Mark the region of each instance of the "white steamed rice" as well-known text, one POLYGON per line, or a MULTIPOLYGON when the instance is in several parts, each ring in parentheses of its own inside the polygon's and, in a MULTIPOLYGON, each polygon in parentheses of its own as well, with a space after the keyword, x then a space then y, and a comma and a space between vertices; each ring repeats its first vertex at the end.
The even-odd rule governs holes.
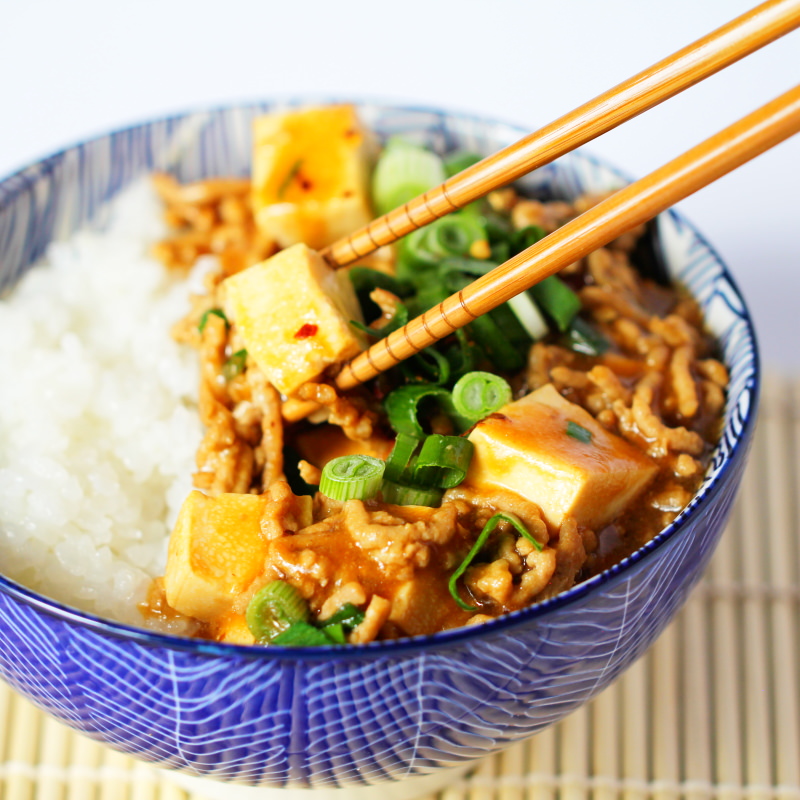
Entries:
POLYGON ((101 232, 83 231, 69 241, 51 245, 45 264, 30 270, 10 296, 0 301, 0 564, 5 575, 61 602, 123 622, 144 623, 136 605, 143 600, 151 578, 163 573, 169 529, 191 485, 195 450, 202 434, 196 407, 198 372, 196 353, 171 341, 170 328, 188 309, 188 284, 169 276, 163 266, 146 255, 148 247, 163 234, 159 204, 146 181, 129 189, 115 202, 109 225, 101 232))

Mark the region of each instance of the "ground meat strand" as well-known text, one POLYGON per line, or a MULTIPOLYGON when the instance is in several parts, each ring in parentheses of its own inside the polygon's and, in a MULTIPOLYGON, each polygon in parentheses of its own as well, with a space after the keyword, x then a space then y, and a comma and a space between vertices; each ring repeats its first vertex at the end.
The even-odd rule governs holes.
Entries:
POLYGON ((296 396, 301 400, 315 403, 328 409, 328 422, 341 427, 347 437, 352 440, 366 440, 371 438, 377 417, 375 413, 367 409, 359 399, 354 397, 339 395, 334 387, 325 383, 309 382, 300 387, 296 396))
POLYGON ((283 479, 283 457, 284 435, 281 413, 281 395, 257 367, 251 367, 246 371, 245 376, 252 393, 252 403, 260 414, 261 439, 255 450, 255 465, 260 474, 260 485, 263 492, 276 481, 283 479))

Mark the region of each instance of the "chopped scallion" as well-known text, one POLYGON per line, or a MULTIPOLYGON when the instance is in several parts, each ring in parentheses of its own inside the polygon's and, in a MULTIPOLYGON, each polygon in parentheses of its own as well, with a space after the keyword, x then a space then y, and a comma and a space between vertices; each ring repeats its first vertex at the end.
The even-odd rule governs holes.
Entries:
POLYGON ((452 391, 453 403, 458 414, 475 422, 485 417, 512 400, 512 392, 508 382, 498 375, 481 371, 474 371, 465 375, 457 381, 452 391))
POLYGON ((609 349, 610 343, 595 327, 580 317, 575 317, 566 333, 566 342, 568 347, 576 352, 592 356, 600 356, 609 349))
POLYGON ((512 525, 515 529, 535 546, 537 550, 541 551, 543 546, 534 538, 516 515, 506 512, 498 512, 488 520, 468 554, 457 569, 451 575, 448 586, 451 595, 458 605, 465 611, 477 611, 478 609, 463 601, 458 593, 457 582, 463 575, 484 546, 489 537, 499 523, 504 521, 512 525))
POLYGON ((213 308, 205 311, 201 317, 198 326, 198 330, 201 334, 206 326, 210 315, 215 315, 223 320, 227 329, 230 325, 230 324, 224 312, 219 308, 213 308))
POLYGON ((483 156, 467 151, 455 151, 444 156, 443 161, 445 170, 447 177, 451 177, 472 166, 482 160, 483 156))
POLYGON ((248 354, 246 349, 241 349, 230 356, 222 367, 222 374, 228 382, 243 372, 245 368, 248 354))
POLYGON ((473 243, 480 240, 486 240, 487 234, 481 219, 472 214, 457 212, 437 220, 427 227, 427 237, 423 240, 430 253, 437 258, 444 258, 454 256, 464 256, 468 254, 473 243))
POLYGON ((379 158, 373 174, 372 187, 373 200, 377 214, 384 214, 406 203, 415 197, 442 183, 446 178, 445 168, 440 157, 425 148, 400 140, 394 139, 389 141, 379 158))
POLYGON ((405 433, 399 433, 396 438, 392 451, 386 461, 384 473, 384 480, 400 483, 410 482, 412 473, 411 468, 414 456, 420 445, 423 438, 405 433))
POLYGON ((398 505, 415 505, 431 507, 437 507, 441 501, 444 490, 402 485, 391 481, 384 480, 382 490, 383 502, 398 505))
POLYGON ((286 630, 293 624, 299 622, 307 622, 310 618, 310 610, 306 602, 295 587, 283 581, 275 580, 267 584, 255 593, 247 606, 245 620, 257 643, 262 644, 271 643, 278 634, 286 630))
POLYGON ((510 343, 503 331, 492 318, 491 314, 483 314, 471 322, 467 327, 469 333, 473 339, 482 349, 490 361, 502 372, 516 372, 524 366, 527 349, 523 352, 510 343))
POLYGON ((382 460, 364 455, 349 455, 335 458, 328 462, 322 470, 320 481, 319 491, 326 496, 338 501, 345 501, 351 499, 368 499, 376 495, 381 487, 385 465, 382 460))
POLYGON ((457 486, 465 479, 474 450, 474 445, 466 438, 436 434, 431 434, 425 440, 414 465, 413 480, 415 486, 433 487, 445 489, 457 486))
POLYGON ((566 433, 571 437, 585 444, 591 443, 592 437, 592 432, 580 425, 570 420, 567 425, 566 433))
POLYGON ((425 434, 418 417, 421 402, 426 399, 446 404, 450 398, 450 392, 442 387, 428 384, 410 384, 399 387, 390 393, 384 401, 384 405, 390 425, 398 433, 405 433, 421 439, 425 434))
POLYGON ((563 332, 567 330, 581 308, 581 301, 577 294, 558 277, 554 275, 546 278, 539 283, 531 287, 530 291, 539 306, 556 324, 559 330, 563 332))
POLYGON ((333 642, 337 644, 345 644, 346 640, 344 626, 340 623, 331 623, 323 626, 319 629, 333 642))
POLYGON ((542 227, 535 225, 530 225, 514 232, 511 238, 514 254, 521 252, 535 244, 539 241, 546 237, 547 233, 542 227))
POLYGON ((351 603, 344 603, 334 614, 318 623, 324 628, 328 626, 338 624, 343 626, 345 630, 349 631, 353 629, 363 622, 365 616, 363 612, 351 603))
POLYGON ((322 646, 341 643, 331 637, 323 630, 318 628, 307 622, 296 622, 272 639, 271 644, 287 647, 305 647, 322 646))
POLYGON ((516 316, 520 324, 535 342, 547 335, 549 331, 547 323, 529 291, 524 291, 510 299, 507 303, 516 316))
POLYGON ((402 371, 410 381, 420 379, 428 381, 433 384, 440 385, 447 383, 450 379, 451 367, 449 360, 432 346, 420 351, 400 365, 402 371))

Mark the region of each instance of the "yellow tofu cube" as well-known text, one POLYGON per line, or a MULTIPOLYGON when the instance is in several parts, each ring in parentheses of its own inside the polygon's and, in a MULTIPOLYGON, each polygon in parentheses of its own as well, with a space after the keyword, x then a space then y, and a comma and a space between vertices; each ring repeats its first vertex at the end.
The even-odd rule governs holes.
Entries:
POLYGON ((193 490, 183 504, 170 539, 164 582, 168 604, 179 612, 203 621, 211 621, 220 616, 228 614, 232 603, 264 570, 267 543, 261 532, 260 522, 269 499, 269 495, 226 494, 210 497, 193 490))
POLYGON ((332 270, 319 254, 302 244, 297 244, 260 263, 230 277, 223 282, 224 310, 244 341, 248 354, 276 387, 285 395, 290 395, 302 384, 317 377, 330 365, 350 359, 363 349, 363 336, 349 324, 351 320, 363 321, 351 281, 345 272, 332 270))
POLYGON ((222 617, 215 621, 210 627, 210 632, 214 640, 216 641, 240 645, 251 645, 255 644, 255 638, 247 625, 246 618, 243 614, 231 614, 222 617))
POLYGON ((254 120, 253 185, 253 210, 258 227, 283 248, 301 241, 318 250, 367 224, 372 217, 369 195, 369 176, 372 146, 370 138, 360 122, 353 106, 341 105, 296 110, 266 115, 254 120))
POLYGON ((633 445, 602 427, 586 410, 564 398, 552 385, 548 384, 519 400, 505 406, 476 425, 468 437, 476 447, 466 481, 478 490, 502 487, 538 503, 549 526, 558 527, 567 515, 575 517, 579 525, 598 530, 615 518, 643 491, 658 470, 656 464, 633 445), (567 433, 570 421, 586 431, 591 437, 588 443, 567 433))

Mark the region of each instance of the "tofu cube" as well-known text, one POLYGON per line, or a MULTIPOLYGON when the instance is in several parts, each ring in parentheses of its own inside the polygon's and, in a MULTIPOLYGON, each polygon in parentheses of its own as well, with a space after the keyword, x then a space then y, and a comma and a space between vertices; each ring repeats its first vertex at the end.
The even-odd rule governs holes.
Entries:
POLYGON ((340 105, 296 110, 262 116, 254 120, 253 185, 253 207, 256 223, 265 235, 284 247, 303 242, 316 249, 320 249, 366 225, 372 218, 369 196, 369 177, 372 148, 371 139, 361 124, 353 106, 340 105))
POLYGON ((210 627, 210 631, 211 635, 215 641, 239 645, 251 645, 255 644, 255 638, 247 625, 246 618, 243 614, 230 614, 217 619, 210 627))
POLYGON ((328 366, 350 359, 363 349, 364 337, 350 324, 351 320, 363 321, 352 284, 346 272, 332 270, 319 254, 302 244, 297 244, 268 259, 226 279, 223 284, 224 310, 244 341, 248 354, 280 392, 289 396, 302 384, 319 376, 328 366))
POLYGON ((269 500, 269 495, 225 494, 209 497, 198 491, 192 491, 183 504, 170 540, 164 581, 168 603, 179 612, 203 621, 209 622, 228 614, 232 603, 264 570, 267 543, 261 532, 260 521, 269 500))
POLYGON ((636 447, 604 428, 583 408, 566 399, 549 383, 520 400, 505 406, 476 425, 469 436, 476 449, 465 481, 478 490, 489 490, 498 487, 510 490, 537 503, 541 508, 547 523, 556 529, 567 515, 575 517, 579 526, 599 530, 620 514, 646 487, 658 470, 656 464, 636 447), (585 442, 567 433, 569 422, 575 423, 590 434, 590 441, 585 442))

